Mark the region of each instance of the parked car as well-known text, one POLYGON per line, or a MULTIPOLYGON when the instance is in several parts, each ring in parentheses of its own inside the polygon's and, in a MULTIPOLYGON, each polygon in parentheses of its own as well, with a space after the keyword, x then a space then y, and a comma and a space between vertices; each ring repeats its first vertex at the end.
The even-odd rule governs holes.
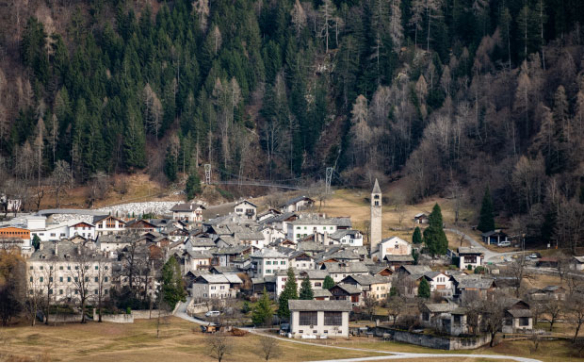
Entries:
POLYGON ((204 315, 207 317, 214 317, 219 316, 221 315, 220 311, 209 311, 204 315))
POLYGON ((502 241, 497 244, 498 247, 507 247, 511 246, 511 242, 509 241, 502 241))

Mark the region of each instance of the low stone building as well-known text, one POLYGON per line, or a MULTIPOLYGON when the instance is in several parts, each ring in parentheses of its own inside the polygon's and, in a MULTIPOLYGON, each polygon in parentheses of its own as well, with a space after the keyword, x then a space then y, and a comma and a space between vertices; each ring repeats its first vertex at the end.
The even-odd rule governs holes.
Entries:
POLYGON ((349 333, 349 314, 352 309, 351 301, 331 301, 309 300, 289 300, 288 305, 291 313, 290 330, 292 337, 297 338, 340 337, 347 338, 349 333))

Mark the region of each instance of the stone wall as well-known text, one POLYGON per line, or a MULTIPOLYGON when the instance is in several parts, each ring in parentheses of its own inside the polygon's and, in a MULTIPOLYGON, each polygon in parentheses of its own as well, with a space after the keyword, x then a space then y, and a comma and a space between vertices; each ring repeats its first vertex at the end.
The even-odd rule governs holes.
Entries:
POLYGON ((464 350, 475 349, 490 343, 490 336, 486 335, 477 337, 456 337, 440 336, 418 333, 414 333, 382 327, 377 327, 375 330, 375 335, 381 337, 385 334, 390 334, 391 338, 393 341, 417 345, 435 349, 450 350, 464 350))
MULTIPOLYGON (((105 314, 103 315, 102 316, 102 322, 119 323, 134 323, 134 318, 133 314, 105 314)), ((93 320, 96 322, 100 321, 99 320, 99 315, 95 314, 94 313, 93 320)))
MULTIPOLYGON (((151 315, 149 310, 133 310, 132 313, 133 319, 150 319, 150 318, 154 319, 158 318, 159 311, 157 309, 153 309, 151 315)), ((160 315, 161 316, 167 316, 172 315, 172 313, 168 311, 162 311, 160 315)))
POLYGON ((49 324, 68 323, 80 323, 82 318, 81 314, 50 314, 49 317, 49 324))

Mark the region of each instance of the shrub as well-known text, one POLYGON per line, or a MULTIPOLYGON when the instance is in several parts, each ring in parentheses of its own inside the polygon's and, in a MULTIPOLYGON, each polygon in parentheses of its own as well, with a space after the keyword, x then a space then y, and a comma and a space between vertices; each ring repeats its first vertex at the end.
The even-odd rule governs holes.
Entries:
POLYGON ((130 308, 129 305, 126 309, 126 314, 130 315, 132 312, 131 306, 130 308))

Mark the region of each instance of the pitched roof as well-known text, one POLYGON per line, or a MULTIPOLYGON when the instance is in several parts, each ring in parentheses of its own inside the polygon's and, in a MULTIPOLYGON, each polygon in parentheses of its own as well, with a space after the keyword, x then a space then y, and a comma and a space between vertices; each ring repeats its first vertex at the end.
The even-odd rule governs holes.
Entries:
POLYGON ((372 194, 381 194, 381 190, 379 184, 378 179, 376 178, 372 192, 372 194))
POLYGON ((183 204, 178 204, 172 207, 170 210, 174 212, 190 212, 196 210, 197 208, 206 209, 203 205, 199 204, 191 203, 181 203, 183 204))
POLYGON ((332 296, 332 295, 329 290, 325 289, 319 289, 315 288, 314 290, 313 288, 313 296, 314 298, 321 297, 328 297, 332 296))
POLYGON ((458 253, 461 254, 470 254, 481 255, 484 253, 479 250, 480 249, 475 249, 472 247, 458 247, 458 253))
POLYGON ((447 303, 443 304, 437 303, 433 303, 435 304, 426 304, 424 305, 425 309, 433 313, 442 313, 451 312, 458 308, 458 305, 453 303, 447 303))
POLYGON ((472 279, 468 278, 470 279, 462 279, 459 283, 458 288, 461 289, 476 289, 483 290, 491 288, 493 286, 494 280, 492 279, 484 278, 472 279))
POLYGON ((334 286, 343 290, 349 294, 352 295, 356 294, 360 294, 363 290, 363 289, 355 285, 349 284, 340 283, 334 286))
POLYGON ((385 255, 383 259, 389 262, 411 262, 415 261, 413 257, 410 255, 385 255))
POLYGON ((350 312, 352 309, 352 304, 350 301, 340 300, 336 301, 306 300, 289 300, 288 303, 290 311, 345 311, 350 312))
POLYGON ((356 273, 368 273, 369 269, 363 263, 359 262, 348 262, 344 263, 330 262, 324 262, 321 267, 321 269, 326 271, 330 274, 331 273, 349 273, 347 274, 356 273))
POLYGON ((255 258, 287 258, 287 255, 284 254, 275 250, 269 249, 265 249, 262 251, 255 252, 250 255, 250 257, 255 258))
POLYGON ((297 196, 299 197, 295 197, 285 202, 284 205, 285 206, 292 204, 296 204, 296 203, 301 201, 304 200, 309 200, 313 202, 314 204, 314 200, 308 197, 304 196, 297 196))
POLYGON ((237 203, 236 202, 236 206, 240 205, 241 204, 248 204, 256 208, 258 207, 256 205, 252 203, 247 200, 242 200, 244 201, 241 201, 237 203))
POLYGON ((528 309, 509 309, 511 310, 507 310, 507 311, 511 316, 515 318, 519 318, 528 317, 528 318, 533 316, 533 313, 528 309))

